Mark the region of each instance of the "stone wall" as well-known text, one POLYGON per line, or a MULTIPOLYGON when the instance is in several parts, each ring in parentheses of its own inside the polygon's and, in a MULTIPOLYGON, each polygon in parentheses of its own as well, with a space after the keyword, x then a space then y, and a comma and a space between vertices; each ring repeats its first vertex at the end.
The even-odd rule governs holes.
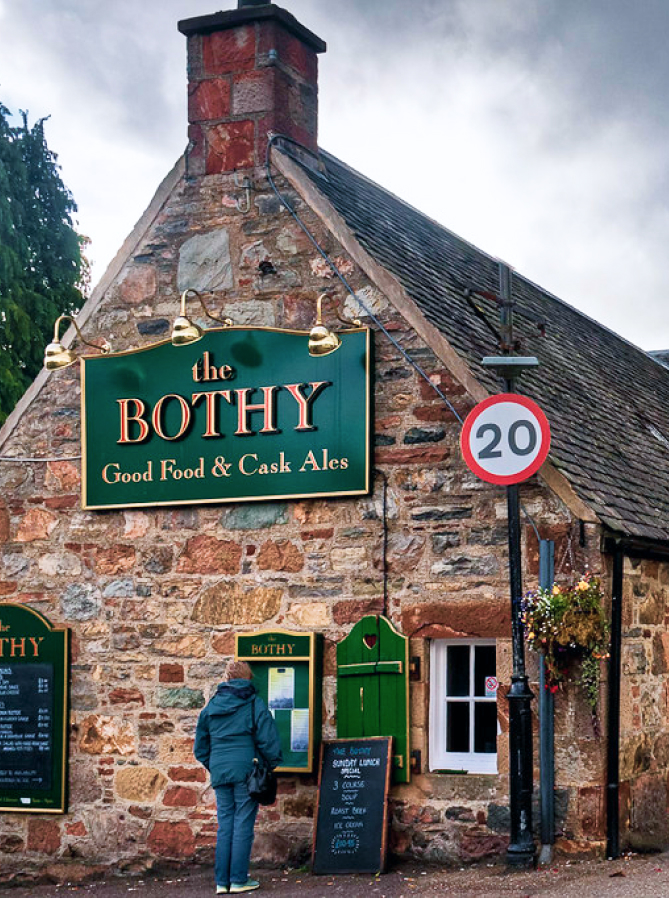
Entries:
MULTIPOLYGON (((59 818, 6 814, 0 818, 0 866, 7 873, 63 862, 111 865, 123 871, 159 858, 187 861, 211 857, 215 836, 214 796, 191 754, 197 714, 214 690, 234 646, 234 633, 264 624, 325 633, 324 735, 335 735, 335 645, 363 614, 384 612, 412 641, 412 653, 423 657, 422 680, 411 685, 412 748, 421 750, 423 767, 409 786, 394 789, 394 848, 426 859, 460 861, 501 851, 505 844, 507 823, 507 690, 510 674, 506 501, 503 491, 480 482, 463 465, 458 450, 459 426, 437 395, 377 333, 375 390, 376 468, 373 496, 360 499, 97 512, 80 510, 78 460, 0 464, 0 595, 3 601, 31 604, 56 624, 72 627, 73 643, 69 815, 59 818), (429 639, 451 636, 497 636, 500 714, 499 775, 491 778, 428 775, 429 639), (383 596, 383 482, 387 482, 388 596, 383 596)), ((329 270, 257 174, 251 212, 237 212, 233 177, 225 174, 180 183, 105 294, 85 333, 86 338, 110 337, 116 350, 141 346, 167 335, 178 306, 178 290, 190 287, 215 293, 214 309, 238 323, 308 329, 314 321, 314 297, 327 289, 339 294, 346 314, 361 314, 334 284, 329 270)), ((3 450, 8 455, 51 458, 79 454, 79 383, 77 367, 52 374, 3 450)), ((351 283, 464 415, 474 403, 298 198, 290 194, 314 233, 351 283)), ((310 840, 315 792, 314 778, 289 775, 282 780, 278 804, 259 815, 258 856, 298 862, 310 840)), ((566 819, 575 839, 588 834, 578 827, 578 789, 602 781, 600 768, 588 762, 583 738, 573 739, 574 705, 561 710, 565 723, 558 781, 565 790, 566 819)), ((575 542, 576 524, 560 501, 536 481, 523 488, 523 501, 544 536, 555 535, 559 547, 575 542)), ((530 526, 524 538, 527 586, 536 585, 537 547, 530 526)), ((596 534, 587 533, 593 570, 599 565, 596 534)))
POLYGON ((644 850, 665 848, 669 841, 668 804, 667 784, 669 773, 669 637, 667 632, 669 592, 669 564, 648 560, 626 559, 624 569, 620 765, 621 795, 621 841, 633 848, 644 850))

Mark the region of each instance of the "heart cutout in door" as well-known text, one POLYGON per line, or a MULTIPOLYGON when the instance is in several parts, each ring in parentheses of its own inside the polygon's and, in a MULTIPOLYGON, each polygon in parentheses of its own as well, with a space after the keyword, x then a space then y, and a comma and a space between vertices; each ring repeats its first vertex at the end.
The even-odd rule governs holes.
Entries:
POLYGON ((377 634, 368 634, 363 636, 364 643, 369 650, 373 649, 376 644, 377 640, 377 634))

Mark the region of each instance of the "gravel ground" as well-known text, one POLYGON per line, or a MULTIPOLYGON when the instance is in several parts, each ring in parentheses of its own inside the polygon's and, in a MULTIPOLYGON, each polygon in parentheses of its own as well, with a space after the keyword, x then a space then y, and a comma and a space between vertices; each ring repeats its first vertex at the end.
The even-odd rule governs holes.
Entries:
MULTIPOLYGON (((316 877, 303 870, 281 871, 255 871, 263 886, 258 893, 295 898, 330 898, 335 895, 350 898, 412 898, 419 895, 470 898, 532 898, 539 895, 549 898, 669 898, 669 852, 651 856, 632 856, 612 862, 601 861, 559 862, 532 872, 507 872, 505 867, 497 865, 476 866, 458 870, 399 865, 383 875, 325 876, 316 877)), ((199 868, 190 872, 134 879, 117 878, 76 885, 15 887, 1 890, 9 898, 58 898, 76 892, 82 895, 91 894, 97 898, 196 898, 215 894, 212 869, 199 868)))

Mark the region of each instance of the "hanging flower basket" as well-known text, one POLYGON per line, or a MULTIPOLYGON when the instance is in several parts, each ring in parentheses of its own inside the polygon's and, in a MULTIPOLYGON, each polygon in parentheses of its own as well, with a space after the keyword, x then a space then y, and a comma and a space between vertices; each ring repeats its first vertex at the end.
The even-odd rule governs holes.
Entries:
POLYGON ((526 594, 521 603, 521 617, 524 627, 526 640, 530 648, 544 655, 546 666, 546 687, 555 693, 562 682, 572 679, 582 687, 595 717, 598 702, 600 678, 600 661, 609 657, 609 643, 610 625, 604 610, 600 579, 587 573, 576 584, 567 587, 555 586, 551 591, 540 589, 526 594), (573 660, 580 660, 580 676, 570 677, 573 660))

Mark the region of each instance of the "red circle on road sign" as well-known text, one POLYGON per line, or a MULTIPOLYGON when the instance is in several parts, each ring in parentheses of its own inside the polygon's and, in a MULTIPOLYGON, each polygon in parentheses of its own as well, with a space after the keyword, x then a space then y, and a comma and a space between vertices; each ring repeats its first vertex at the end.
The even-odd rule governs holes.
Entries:
POLYGON ((534 401, 523 395, 503 393, 488 398, 477 404, 467 417, 462 428, 460 443, 464 460, 473 473, 484 481, 501 485, 510 485, 524 481, 537 472, 546 459, 550 448, 550 428, 545 414, 534 401))

